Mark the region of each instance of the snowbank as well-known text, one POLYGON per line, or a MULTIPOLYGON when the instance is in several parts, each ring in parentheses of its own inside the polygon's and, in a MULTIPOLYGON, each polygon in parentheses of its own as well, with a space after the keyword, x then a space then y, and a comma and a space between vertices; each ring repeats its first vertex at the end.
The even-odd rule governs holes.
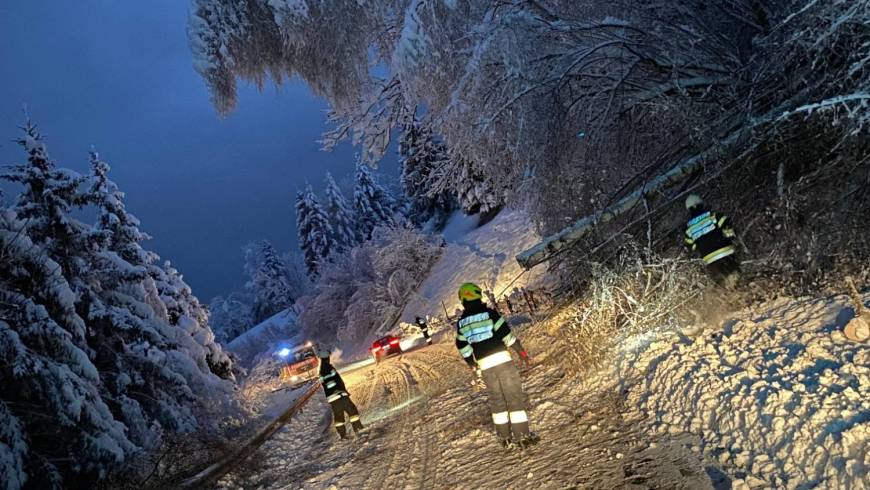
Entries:
POLYGON ((227 345, 227 349, 237 355, 244 366, 250 366, 256 357, 264 352, 271 351, 278 342, 286 342, 293 344, 302 342, 301 334, 296 324, 297 316, 291 309, 286 309, 265 320, 233 340, 227 345))
POLYGON ((847 342, 839 331, 854 314, 845 296, 832 299, 781 301, 760 312, 747 311, 725 324, 723 329, 703 331, 691 338, 677 333, 659 335, 647 348, 624 353, 618 367, 590 378, 589 384, 599 388, 619 379, 631 387, 627 396, 629 405, 646 417, 654 430, 674 436, 692 433, 700 450, 719 461, 734 480, 734 488, 827 488, 850 489, 867 488, 870 451, 870 345, 847 342))
MULTIPOLYGON (((450 315, 460 306, 456 294, 458 286, 464 282, 475 282, 499 295, 522 270, 514 258, 517 253, 538 242, 540 237, 535 233, 528 217, 524 212, 506 209, 491 221, 475 230, 472 225, 477 222, 477 217, 453 216, 445 229, 444 234, 447 245, 444 252, 429 274, 408 302, 400 321, 413 322, 415 317, 425 315, 444 317, 443 301, 450 315)), ((528 284, 540 276, 544 269, 538 269, 522 277, 511 288, 528 284)))

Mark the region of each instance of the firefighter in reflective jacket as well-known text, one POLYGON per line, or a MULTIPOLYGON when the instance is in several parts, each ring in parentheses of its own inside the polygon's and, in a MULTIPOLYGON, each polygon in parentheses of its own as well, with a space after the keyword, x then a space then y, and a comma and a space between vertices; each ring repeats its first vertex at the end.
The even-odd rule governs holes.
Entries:
POLYGON ((689 215, 685 233, 685 241, 688 247, 700 255, 712 277, 719 285, 730 287, 736 283, 740 270, 740 266, 736 256, 736 250, 733 240, 735 234, 727 217, 711 211, 707 208, 699 196, 692 194, 687 197, 685 205, 689 215))
POLYGON ((345 423, 345 412, 348 416, 348 421, 358 435, 363 429, 357 408, 350 398, 342 379, 331 363, 329 357, 329 351, 322 350, 317 353, 320 360, 319 378, 333 413, 333 424, 341 439, 347 439, 347 429, 345 423))
POLYGON ((463 311, 457 325, 456 345, 460 353, 471 368, 477 370, 485 383, 493 421, 500 441, 506 447, 515 444, 523 446, 537 442, 537 436, 530 432, 525 396, 518 371, 507 348, 510 347, 517 352, 525 365, 529 364, 529 357, 519 341, 511 332, 510 328, 498 312, 487 307, 482 301, 482 291, 476 284, 466 283, 460 287, 459 296, 463 307, 463 311))
POLYGON ((423 336, 427 344, 431 344, 432 340, 429 334, 429 328, 428 324, 424 318, 417 316, 415 320, 417 325, 420 329, 423 336))

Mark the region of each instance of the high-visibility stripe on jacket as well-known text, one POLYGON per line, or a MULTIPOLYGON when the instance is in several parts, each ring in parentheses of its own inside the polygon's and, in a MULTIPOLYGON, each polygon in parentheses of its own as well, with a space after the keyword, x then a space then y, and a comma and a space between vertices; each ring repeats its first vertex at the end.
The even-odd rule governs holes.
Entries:
POLYGON ((319 372, 319 378, 328 402, 334 401, 343 396, 348 396, 348 393, 341 377, 329 361, 321 360, 321 364, 319 372))
POLYGON ((496 365, 511 361, 511 357, 506 348, 517 342, 509 327, 499 313, 487 307, 479 301, 466 302, 464 311, 457 323, 456 346, 460 353, 470 364, 472 358, 481 369, 488 369, 496 365))
POLYGON ((708 265, 737 252, 731 240, 735 235, 727 217, 705 210, 701 210, 687 222, 685 234, 685 242, 692 250, 698 253, 704 262, 708 265))

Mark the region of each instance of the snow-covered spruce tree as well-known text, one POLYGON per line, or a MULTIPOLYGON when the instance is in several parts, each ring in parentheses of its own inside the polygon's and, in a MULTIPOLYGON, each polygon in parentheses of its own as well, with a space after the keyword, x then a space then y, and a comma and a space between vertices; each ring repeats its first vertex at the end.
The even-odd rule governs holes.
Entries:
POLYGON ((22 189, 14 209, 18 217, 26 223, 29 236, 35 241, 45 245, 47 253, 61 266, 66 277, 76 279, 86 272, 87 263, 80 254, 85 254, 92 249, 93 241, 99 239, 88 226, 70 216, 71 209, 82 204, 83 200, 78 188, 85 182, 86 178, 71 170, 59 168, 50 160, 38 129, 29 120, 23 129, 24 135, 18 142, 27 152, 28 163, 13 165, 0 178, 21 185, 22 189))
POLYGON ((95 228, 103 240, 94 251, 88 281, 93 287, 80 293, 80 306, 88 326, 88 343, 92 350, 91 358, 99 368, 103 386, 112 395, 106 400, 114 414, 127 428, 130 439, 139 446, 147 449, 155 447, 159 442, 162 431, 185 431, 194 429, 197 425, 194 409, 200 388, 207 386, 216 393, 228 390, 211 373, 229 377, 229 359, 214 345, 209 332, 192 329, 183 332, 163 319, 148 305, 150 276, 147 269, 158 256, 141 248, 141 242, 148 237, 138 229, 138 219, 126 212, 123 200, 124 196, 107 176, 109 167, 92 151, 91 164, 93 173, 90 187, 82 198, 98 208, 98 221, 95 228), (204 359, 191 370, 191 360, 204 359))
POLYGON ((363 240, 368 240, 376 226, 388 226, 394 224, 393 208, 395 204, 394 200, 390 195, 375 179, 369 167, 360 160, 356 165, 356 180, 354 192, 354 210, 359 233, 363 240))
MULTIPOLYGON (((126 211, 123 200, 124 196, 115 183, 108 179, 109 166, 100 160, 96 152, 91 152, 91 163, 93 174, 90 191, 85 197, 85 201, 98 207, 99 216, 96 228, 106 236, 108 253, 103 254, 103 262, 117 267, 114 277, 119 289, 128 293, 130 304, 123 306, 133 311, 142 311, 138 309, 150 305, 152 311, 144 314, 149 317, 153 314, 174 326, 182 327, 190 336, 195 345, 189 353, 197 362, 200 367, 207 366, 208 370, 221 377, 228 378, 232 376, 230 359, 215 342, 214 337, 208 326, 208 311, 202 306, 178 273, 167 261, 163 269, 155 264, 159 259, 158 255, 143 248, 140 244, 151 237, 139 230, 139 220, 126 211)), ((191 344, 187 339, 181 339, 179 345, 191 344)), ((178 331, 171 330, 170 337, 178 337, 178 331)))
MULTIPOLYGON (((171 326, 176 327, 170 330, 171 338, 186 357, 177 359, 192 374, 198 371, 211 372, 221 378, 229 379, 233 378, 232 361, 215 340, 214 335, 208 324, 208 310, 199 301, 181 275, 168 260, 160 266, 153 265, 148 269, 160 298, 166 309, 166 319, 171 326)), ((201 383, 197 388, 204 389, 209 388, 210 379, 195 379, 201 383)))
POLYGON ((436 141, 429 127, 414 120, 406 125, 399 144, 399 160, 401 171, 400 178, 403 192, 409 203, 407 215, 413 225, 420 227, 431 220, 433 229, 437 231, 443 228, 455 205, 455 201, 449 192, 437 191, 433 188, 434 171, 447 163, 448 158, 443 145, 436 141))
POLYGON ((451 176, 449 185, 456 194, 462 208, 467 214, 482 213, 487 213, 503 205, 503 199, 497 191, 492 179, 487 178, 483 171, 471 162, 460 157, 457 161, 455 166, 456 172, 451 176))
POLYGON ((268 240, 261 240, 256 242, 249 243, 245 248, 245 268, 249 278, 246 288, 253 297, 252 312, 253 324, 257 324, 275 314, 292 306, 295 300, 291 292, 286 264, 268 240))
POLYGON ((66 478, 74 479, 84 487, 122 464, 140 449, 129 439, 127 427, 117 420, 106 401, 111 398, 97 367, 88 356, 94 354, 87 341, 88 326, 76 310, 76 293, 64 276, 63 268, 49 256, 46 249, 30 238, 25 221, 19 220, 13 210, 0 208, 0 380, 0 472, 4 489, 39 488, 63 488, 66 478))
POLYGON ((332 244, 331 237, 333 233, 331 226, 325 213, 319 204, 312 188, 309 184, 304 191, 298 192, 296 201, 297 227, 300 248, 303 253, 305 263, 310 277, 316 277, 320 266, 329 256, 332 250, 332 244))
MULTIPOLYGON (((0 377, 0 416, 4 419, 0 457, 4 470, 6 487, 48 488, 77 485, 85 487, 127 462, 138 451, 156 446, 164 432, 194 429, 198 423, 195 412, 199 399, 226 400, 232 387, 210 372, 204 347, 209 345, 208 336, 196 330, 193 335, 164 321, 147 302, 154 296, 145 265, 155 256, 141 249, 139 242, 146 236, 138 230, 136 219, 124 211, 123 195, 107 177, 108 168, 94 153, 91 157, 93 172, 87 190, 81 190, 87 179, 57 166, 50 160, 36 128, 27 123, 21 143, 28 155, 28 163, 12 166, 3 178, 23 185, 15 209, 2 211, 0 218, 0 377), (70 217, 71 209, 90 204, 97 208, 98 223, 92 227, 70 217)), ((213 360, 223 354, 218 350, 210 353, 213 360)))
POLYGON ((326 211, 332 230, 333 252, 342 252, 351 248, 358 243, 353 213, 340 189, 330 173, 326 173, 326 211))

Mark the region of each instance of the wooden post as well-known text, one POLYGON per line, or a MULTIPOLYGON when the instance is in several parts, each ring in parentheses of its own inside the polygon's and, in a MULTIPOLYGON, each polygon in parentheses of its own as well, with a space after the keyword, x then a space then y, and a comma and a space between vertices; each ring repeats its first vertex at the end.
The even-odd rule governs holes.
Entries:
POLYGON ((445 319, 448 324, 451 320, 450 316, 447 311, 446 306, 443 300, 440 301, 445 314, 445 319))

